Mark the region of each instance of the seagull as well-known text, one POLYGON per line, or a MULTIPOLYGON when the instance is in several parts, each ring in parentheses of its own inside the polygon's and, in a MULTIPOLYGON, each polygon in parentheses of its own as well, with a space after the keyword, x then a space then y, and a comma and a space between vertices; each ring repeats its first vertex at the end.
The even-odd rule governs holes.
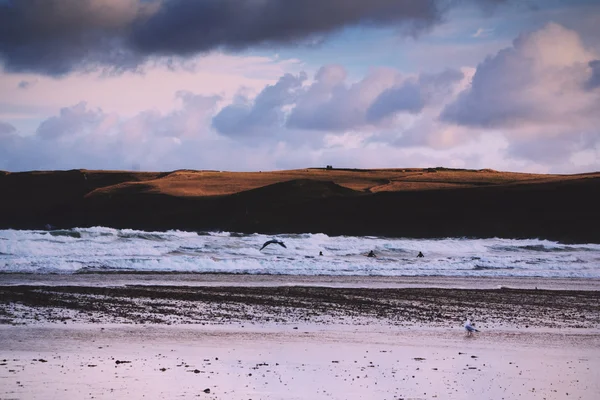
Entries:
POLYGON ((478 330, 474 327, 469 319, 467 319, 465 324, 464 327, 467 332, 467 336, 471 336, 473 332, 479 332, 479 330, 478 330))
POLYGON ((264 243, 260 250, 258 251, 261 251, 267 246, 270 244, 278 244, 283 247, 286 248, 287 248, 283 242, 284 241, 276 240, 278 239, 273 239, 264 243))

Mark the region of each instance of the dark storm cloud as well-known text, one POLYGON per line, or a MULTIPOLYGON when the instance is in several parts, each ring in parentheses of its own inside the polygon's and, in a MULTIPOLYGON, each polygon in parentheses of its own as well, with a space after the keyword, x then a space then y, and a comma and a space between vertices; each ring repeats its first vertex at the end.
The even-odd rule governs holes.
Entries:
POLYGON ((130 50, 126 44, 133 22, 143 20, 156 7, 156 3, 137 0, 12 0, 7 2, 0 2, 0 59, 7 71, 28 71, 54 75, 63 75, 77 68, 88 68, 100 65, 116 68, 124 68, 136 65, 140 57, 130 50))
POLYGON ((145 52, 180 53, 192 53, 208 50, 217 46, 238 49, 264 43, 288 43, 307 38, 315 34, 323 34, 345 26, 354 25, 383 25, 405 23, 413 32, 421 30, 438 21, 442 14, 445 2, 430 0, 307 0, 300 1, 274 0, 257 1, 253 0, 208 0, 192 2, 188 0, 172 0, 165 3, 163 7, 143 24, 135 27, 133 37, 134 44, 145 52))
MULTIPOLYGON (((441 20, 447 9, 468 0, 306 0, 300 1, 278 0, 13 0, 0 2, 0 59, 7 71, 27 71, 59 76, 76 69, 87 69, 100 66, 118 69, 133 68, 150 56, 186 56, 217 49, 239 50, 262 45, 294 45, 349 26, 392 26, 412 35, 425 30, 441 20)), ((481 0, 475 2, 488 5, 503 2, 498 0, 481 0)))

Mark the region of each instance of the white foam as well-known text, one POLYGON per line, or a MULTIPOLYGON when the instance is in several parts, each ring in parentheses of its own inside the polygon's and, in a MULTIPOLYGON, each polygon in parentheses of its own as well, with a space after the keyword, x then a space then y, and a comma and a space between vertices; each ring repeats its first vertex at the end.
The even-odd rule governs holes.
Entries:
POLYGON ((340 236, 335 237, 322 234, 279 235, 288 248, 283 248, 275 244, 259 250, 263 243, 273 237, 261 234, 242 235, 225 232, 211 232, 204 234, 183 231, 147 232, 127 229, 121 230, 102 227, 94 227, 52 232, 0 230, 0 272, 74 273, 83 270, 93 270, 211 272, 253 274, 418 276, 520 276, 600 278, 600 245, 592 244, 565 245, 547 240, 483 239, 450 238, 446 239, 414 239, 340 236), (378 258, 368 258, 363 255, 374 249, 378 258), (425 258, 415 258, 419 251, 425 254, 425 258))

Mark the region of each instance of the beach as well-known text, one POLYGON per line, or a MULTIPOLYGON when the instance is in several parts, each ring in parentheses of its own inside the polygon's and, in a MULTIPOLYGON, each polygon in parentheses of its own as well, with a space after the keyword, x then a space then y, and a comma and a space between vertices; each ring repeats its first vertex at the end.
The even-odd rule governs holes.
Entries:
POLYGON ((582 334, 485 332, 473 338, 466 338, 459 329, 434 330, 390 329, 382 327, 316 326, 309 324, 296 326, 181 327, 145 326, 2 327, 0 334, 5 359, 0 374, 3 399, 84 398, 108 399, 117 398, 297 399, 463 399, 475 396, 487 399, 596 399, 600 389, 597 367, 600 357, 598 336, 582 334))
POLYGON ((318 233, 270 235, 262 233, 170 231, 149 231, 94 227, 50 230, 0 230, 0 399, 92 399, 136 398, 151 399, 194 398, 231 400, 266 399, 464 399, 476 396, 483 399, 597 399, 600 392, 598 370, 600 363, 600 246, 592 243, 561 243, 542 239, 462 238, 419 239, 363 236, 334 236, 318 233), (479 331, 468 337, 463 325, 468 317, 479 331), (263 245, 275 238, 287 246, 263 245), (372 250, 378 257, 364 257, 372 250))
POLYGON ((476 396, 487 399, 596 399, 600 390, 600 293, 598 280, 520 279, 521 287, 510 287, 511 279, 439 278, 398 279, 369 278, 291 277, 185 274, 94 274, 75 276, 2 274, 0 278, 0 349, 0 399, 103 398, 312 399, 460 399, 476 396), (465 317, 471 317, 480 332, 468 337, 462 327, 465 317))
POLYGON ((261 400, 600 400, 600 1, 318 0, 0 0, 0 400, 156 399, 261 400))

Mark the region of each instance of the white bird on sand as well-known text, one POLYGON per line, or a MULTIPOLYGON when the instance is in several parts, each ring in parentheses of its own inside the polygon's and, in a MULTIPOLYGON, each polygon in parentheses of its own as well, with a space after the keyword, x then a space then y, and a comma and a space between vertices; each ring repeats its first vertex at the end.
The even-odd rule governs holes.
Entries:
POLYGON ((465 324, 464 327, 467 332, 467 335, 470 336, 474 333, 472 332, 479 332, 473 325, 469 319, 467 319, 465 324))

